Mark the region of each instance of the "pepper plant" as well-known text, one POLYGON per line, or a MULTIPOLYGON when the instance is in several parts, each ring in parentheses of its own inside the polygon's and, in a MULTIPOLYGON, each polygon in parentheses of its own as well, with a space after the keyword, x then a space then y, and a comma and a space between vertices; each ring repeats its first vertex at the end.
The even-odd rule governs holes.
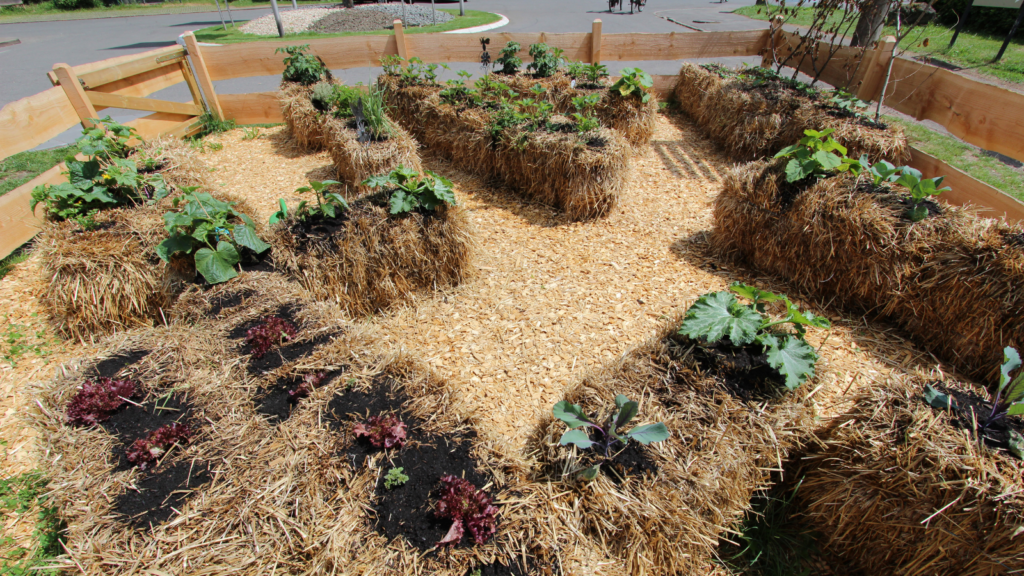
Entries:
POLYGON ((534 60, 526 67, 533 72, 535 77, 540 78, 545 78, 554 75, 565 62, 562 58, 563 50, 558 48, 553 48, 544 43, 536 43, 529 46, 529 54, 534 60))
POLYGON ((768 364, 782 375, 787 389, 794 390, 814 375, 817 352, 805 341, 806 327, 827 328, 831 326, 828 319, 800 310, 784 295, 779 295, 737 282, 730 285, 730 290, 752 302, 742 305, 731 292, 721 291, 702 295, 687 312, 678 333, 711 344, 727 339, 733 346, 740 347, 756 343, 763 347, 767 355, 768 364), (766 313, 765 303, 782 302, 787 310, 781 319, 773 319, 766 313), (779 332, 777 327, 790 324, 795 332, 779 332))
MULTIPOLYGON (((330 185, 336 185, 341 183, 333 180, 319 181, 309 181, 309 185, 298 188, 296 192, 302 194, 312 192, 316 201, 315 206, 304 200, 299 203, 295 210, 295 214, 298 219, 304 221, 313 217, 335 218, 350 207, 347 202, 339 193, 326 191, 330 185)), ((288 210, 284 199, 279 199, 280 210, 271 215, 269 221, 271 225, 288 218, 288 210)))
MULTIPOLYGON (((617 431, 626 425, 637 415, 639 407, 637 402, 628 400, 625 395, 620 394, 615 397, 615 409, 604 422, 599 423, 587 416, 580 406, 564 400, 557 403, 553 409, 553 416, 571 428, 561 435, 560 445, 572 444, 582 450, 595 449, 606 461, 614 457, 612 450, 618 444, 623 450, 631 439, 644 445, 669 439, 669 432, 663 423, 648 424, 635 427, 627 432, 621 433, 617 431)), ((600 462, 580 471, 579 478, 585 480, 593 480, 600 471, 600 462)))
POLYGON ((791 158, 786 166, 786 181, 792 183, 810 177, 821 178, 837 173, 849 171, 858 175, 863 167, 860 160, 847 158, 847 149, 834 139, 831 135, 835 130, 830 128, 822 131, 804 130, 805 135, 797 144, 785 147, 776 154, 774 158, 791 158))
POLYGON ((394 215, 410 212, 420 208, 433 211, 443 204, 455 205, 456 201, 451 182, 445 178, 427 170, 422 176, 415 171, 401 165, 386 175, 379 175, 368 178, 361 184, 373 188, 392 189, 390 197, 390 213, 394 215))
POLYGON ((238 276, 234 267, 240 260, 240 247, 248 248, 258 255, 270 249, 270 245, 262 241, 256 233, 253 221, 246 215, 234 209, 234 203, 217 200, 207 193, 197 193, 191 187, 185 195, 174 199, 173 206, 177 211, 166 212, 163 217, 169 237, 156 247, 157 255, 168 263, 174 255, 180 253, 194 257, 197 272, 211 285, 224 282, 238 276))
POLYGON ((626 68, 622 70, 622 76, 610 88, 611 91, 617 93, 624 98, 635 94, 643 103, 647 103, 651 97, 650 89, 653 87, 653 77, 639 68, 626 68))

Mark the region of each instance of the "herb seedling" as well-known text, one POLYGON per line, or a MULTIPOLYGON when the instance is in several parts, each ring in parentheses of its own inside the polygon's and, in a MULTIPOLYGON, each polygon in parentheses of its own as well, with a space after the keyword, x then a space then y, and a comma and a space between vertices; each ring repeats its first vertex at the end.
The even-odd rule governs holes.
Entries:
MULTIPOLYGON (((304 200, 299 203, 295 210, 295 214, 298 219, 304 221, 310 218, 316 217, 337 218, 339 214, 349 208, 347 201, 338 193, 326 191, 329 186, 340 184, 340 182, 332 180, 324 181, 310 181, 308 186, 300 187, 295 191, 299 194, 313 192, 316 202, 315 206, 304 200)), ((269 221, 271 225, 288 218, 288 210, 284 199, 279 199, 280 210, 271 215, 269 221)))
POLYGON ((328 68, 319 57, 304 53, 310 49, 310 44, 296 46, 290 46, 276 49, 274 53, 283 53, 287 54, 284 60, 285 69, 282 76, 285 81, 296 82, 307 86, 312 85, 329 76, 328 68))
POLYGON ((494 62, 496 66, 501 65, 500 73, 509 75, 513 75, 519 73, 519 68, 522 64, 522 60, 516 54, 522 48, 518 42, 510 41, 499 52, 500 55, 494 62))
POLYGON ((832 325, 827 319, 808 312, 802 312, 784 295, 778 295, 737 282, 729 286, 732 291, 750 300, 751 304, 741 304, 732 293, 723 291, 702 295, 689 309, 678 333, 695 340, 703 340, 711 345, 727 337, 732 346, 740 347, 755 343, 763 347, 767 355, 768 364, 784 377, 786 389, 794 390, 814 375, 817 353, 805 340, 806 327, 828 328, 832 325), (787 312, 781 319, 773 320, 765 311, 764 303, 783 302, 787 312), (767 329, 791 323, 796 333, 781 333, 767 329))
POLYGON ((262 241, 255 232, 255 224, 248 216, 234 209, 234 202, 225 202, 215 199, 209 193, 196 193, 194 188, 188 188, 186 195, 173 199, 173 207, 180 210, 165 213, 163 217, 169 237, 159 244, 155 250, 158 256, 167 263, 177 253, 193 256, 197 270, 210 285, 226 282, 238 275, 234 267, 241 260, 240 247, 246 248, 259 255, 270 249, 270 245, 262 241))
POLYGON ((907 216, 914 222, 919 222, 928 216, 928 210, 923 201, 930 196, 936 196, 946 191, 951 191, 950 187, 938 188, 945 177, 922 178, 922 172, 905 165, 901 170, 900 177, 895 182, 906 187, 910 190, 914 205, 907 210, 907 216))
MULTIPOLYGON (((570 429, 561 436, 560 445, 572 444, 583 450, 594 448, 606 460, 613 458, 612 449, 617 444, 621 444, 623 450, 631 439, 644 445, 669 439, 669 432, 662 422, 638 426, 625 433, 618 433, 618 429, 627 425, 638 413, 638 403, 620 394, 615 397, 615 409, 601 425, 585 415, 581 407, 564 400, 557 403, 553 409, 553 416, 565 423, 570 429), (587 434, 586 428, 594 429, 591 434, 587 434), (591 436, 597 436, 598 440, 591 440, 591 436)), ((600 467, 600 462, 581 471, 578 478, 589 481, 597 477, 600 467)))
POLYGON ((413 170, 407 169, 401 165, 386 175, 373 176, 364 181, 362 185, 374 188, 383 188, 392 190, 390 197, 390 213, 394 215, 410 212, 421 207, 427 210, 434 210, 444 204, 456 205, 456 201, 451 182, 443 177, 429 171, 421 175, 413 170))
POLYGON ((407 431, 406 424, 393 414, 372 416, 365 422, 356 424, 352 430, 357 438, 364 437, 376 448, 402 448, 407 438, 407 431))
POLYGON ((403 467, 391 467, 385 476, 384 480, 385 488, 389 490, 403 485, 409 480, 409 476, 405 475, 403 467))
POLYGON ((646 103, 651 99, 651 94, 650 90, 653 86, 653 77, 639 68, 626 68, 622 70, 622 76, 609 89, 623 98, 633 95, 641 99, 642 103, 646 103))
POLYGON ((86 381, 68 404, 66 412, 66 420, 70 425, 85 426, 93 426, 109 419, 115 411, 125 404, 127 400, 134 397, 137 391, 137 384, 130 380, 115 380, 105 377, 100 377, 97 382, 86 381))
POLYGON ((143 470, 149 467, 161 457, 175 444, 187 444, 192 435, 192 430, 186 425, 174 423, 160 427, 145 439, 136 440, 125 453, 129 462, 143 470))
POLYGON ((484 544, 496 531, 496 515, 498 510, 493 504, 492 498, 467 480, 449 474, 441 479, 442 485, 440 497, 435 507, 435 517, 452 520, 452 526, 437 545, 457 545, 461 540, 464 532, 468 530, 475 544, 484 544))
POLYGON ((250 346, 251 356, 256 359, 262 358, 268 351, 276 345, 282 345, 296 337, 298 330, 291 322, 276 316, 271 316, 265 318, 255 326, 247 330, 244 341, 250 346))
POLYGON ((835 130, 830 128, 822 131, 805 130, 805 135, 797 144, 785 147, 776 154, 774 158, 791 158, 786 166, 786 181, 791 183, 799 181, 809 177, 821 178, 836 173, 849 171, 854 174, 859 174, 862 168, 861 161, 846 157, 847 148, 838 143, 831 135, 835 130))

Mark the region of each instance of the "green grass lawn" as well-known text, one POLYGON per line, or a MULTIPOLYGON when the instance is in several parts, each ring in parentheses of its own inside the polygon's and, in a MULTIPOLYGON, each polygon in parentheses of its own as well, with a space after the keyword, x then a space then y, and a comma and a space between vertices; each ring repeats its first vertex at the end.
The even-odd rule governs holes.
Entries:
POLYGON ((5 194, 25 183, 62 161, 69 155, 77 154, 78 150, 76 144, 64 147, 48 150, 23 152, 9 157, 0 162, 0 195, 5 194))
MULTIPOLYGON (((1013 83, 1024 83, 1024 44, 1019 40, 1011 41, 1002 59, 996 63, 991 62, 1006 37, 999 35, 990 35, 965 31, 961 33, 952 49, 947 48, 953 32, 950 28, 938 25, 928 25, 912 32, 901 43, 901 48, 937 59, 962 68, 975 69, 980 73, 996 77, 1013 83)), ((738 9, 734 12, 754 19, 767 20, 769 16, 769 10, 764 7, 751 6, 738 9)), ((813 8, 800 8, 788 22, 795 25, 808 26, 812 20, 813 8)), ((895 28, 886 26, 883 31, 882 35, 895 35, 895 28)))
MULTIPOLYGON (((500 20, 501 16, 492 13, 470 10, 466 10, 466 16, 459 17, 457 8, 438 10, 455 15, 454 19, 446 23, 433 26, 415 27, 406 28, 406 33, 411 34, 438 32, 478 26, 492 23, 500 20)), ((278 36, 259 36, 242 33, 236 28, 229 27, 226 31, 220 26, 214 26, 195 31, 197 41, 222 44, 261 41, 281 41, 278 36)), ((343 36, 393 34, 391 29, 374 31, 338 33, 334 34, 323 34, 308 32, 293 34, 286 34, 283 40, 303 40, 343 36)))

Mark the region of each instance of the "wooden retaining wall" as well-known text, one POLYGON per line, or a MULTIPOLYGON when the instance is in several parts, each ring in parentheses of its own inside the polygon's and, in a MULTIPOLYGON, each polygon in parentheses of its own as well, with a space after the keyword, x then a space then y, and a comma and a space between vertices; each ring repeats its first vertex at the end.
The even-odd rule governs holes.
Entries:
MULTIPOLYGON (((282 122, 275 92, 217 95, 213 83, 219 80, 280 74, 283 69, 282 57, 273 51, 296 42, 261 42, 201 47, 190 32, 184 36, 185 47, 175 46, 73 67, 58 64, 47 74, 55 87, 0 108, 0 159, 36 147, 78 124, 86 125, 107 107, 145 110, 153 113, 130 123, 145 139, 163 135, 187 136, 198 130, 197 116, 204 111, 243 124, 282 122), (154 92, 182 82, 187 82, 193 101, 181 103, 145 98, 154 92)), ((1017 158, 1024 158, 1024 96, 962 77, 933 66, 897 59, 884 103, 919 119, 934 120, 970 143, 1017 158)), ((590 33, 493 33, 489 49, 495 56, 502 45, 513 40, 525 46, 539 41, 564 50, 565 57, 588 62, 673 60, 763 55, 766 63, 785 56, 799 40, 792 33, 765 30, 726 32, 639 34, 602 34, 602 22, 596 19, 590 33)), ((392 35, 356 36, 303 41, 333 69, 379 66, 380 57, 394 55, 436 63, 480 61, 481 46, 476 35, 444 34, 406 35, 398 20, 392 35)), ((916 149, 911 164, 929 176, 946 174, 955 191, 942 197, 953 204, 970 203, 983 207, 990 214, 1024 222, 1024 204, 916 149)), ((40 184, 60 182, 60 165, 0 198, 0 257, 4 257, 36 235, 39 220, 28 209, 31 190, 40 184)), ((826 66, 822 79, 832 85, 851 86, 862 99, 877 98, 888 57, 884 46, 870 52, 860 67, 851 72, 856 49, 844 48, 826 66)), ((655 76, 655 90, 663 100, 671 93, 676 75, 655 76)), ((814 71, 808 61, 800 69, 814 71)))

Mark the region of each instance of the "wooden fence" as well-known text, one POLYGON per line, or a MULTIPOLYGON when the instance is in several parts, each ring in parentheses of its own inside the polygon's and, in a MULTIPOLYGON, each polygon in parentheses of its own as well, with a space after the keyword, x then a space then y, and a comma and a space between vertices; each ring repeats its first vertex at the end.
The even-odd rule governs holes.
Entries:
MULTIPOLYGON (((274 51, 291 42, 262 42, 201 47, 188 32, 184 48, 176 46, 74 67, 58 64, 48 75, 56 87, 0 108, 0 158, 34 148, 77 124, 85 125, 104 108, 126 108, 154 112, 131 123, 145 139, 162 135, 186 136, 198 130, 197 116, 203 111, 244 124, 281 122, 276 92, 218 95, 214 81, 246 77, 278 75, 283 71, 282 57, 274 51), (145 98, 151 93, 186 81, 193 101, 182 103, 145 98)), ((954 75, 931 66, 899 59, 894 65, 894 80, 886 91, 885 104, 918 117, 937 121, 968 142, 1018 158, 1024 157, 1024 96, 954 75)), ((492 52, 512 39, 524 46, 541 41, 564 51, 565 57, 588 62, 674 60, 762 55, 768 60, 784 57, 798 41, 788 32, 764 30, 729 32, 646 34, 602 34, 602 21, 596 20, 590 33, 490 33, 492 52)), ((476 35, 423 34, 407 36, 398 21, 393 34, 309 40, 312 49, 332 70, 378 66, 381 56, 417 57, 427 63, 478 62, 482 51, 476 35)), ((1013 220, 1024 220, 1023 204, 915 149, 912 164, 928 175, 951 174, 955 193, 942 196, 953 203, 972 203, 1013 220)), ((39 222, 28 208, 31 190, 40 184, 60 182, 60 165, 0 198, 0 256, 5 256, 35 235, 39 222)), ((827 65, 821 79, 833 85, 851 85, 862 98, 876 98, 881 86, 878 75, 889 62, 884 47, 869 53, 860 68, 853 68, 854 49, 843 48, 827 65)), ((655 88, 660 97, 668 99, 677 77, 655 76, 655 88)), ((808 62, 800 70, 813 69, 808 62)))

